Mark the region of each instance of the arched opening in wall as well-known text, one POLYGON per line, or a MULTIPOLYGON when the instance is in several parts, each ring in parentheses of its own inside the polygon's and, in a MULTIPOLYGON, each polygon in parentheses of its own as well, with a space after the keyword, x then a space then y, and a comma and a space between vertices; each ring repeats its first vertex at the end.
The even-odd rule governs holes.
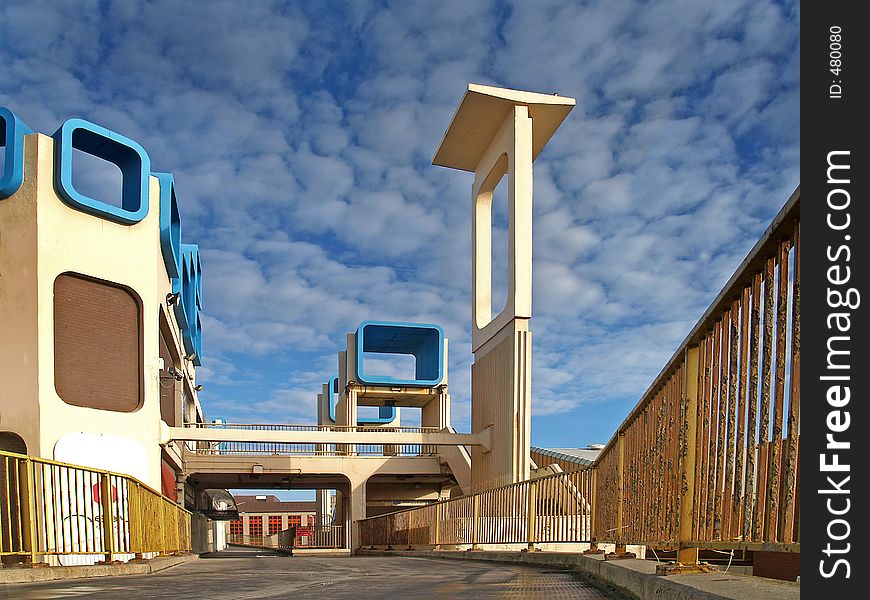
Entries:
POLYGON ((15 433, 10 431, 0 431, 0 450, 20 454, 27 454, 27 448, 26 443, 22 437, 15 433))
POLYGON ((509 176, 503 175, 493 191, 491 210, 491 223, 492 231, 490 255, 492 273, 491 294, 491 313, 494 318, 503 312, 507 304, 508 288, 509 248, 509 207, 508 202, 509 176))
POLYGON ((509 298, 510 236, 510 177, 508 173, 509 159, 504 153, 495 163, 478 190, 474 208, 474 318, 477 329, 483 329, 496 317, 504 311, 509 298))
POLYGON ((133 290, 121 285, 74 273, 63 273, 56 278, 54 284, 54 367, 56 392, 63 401, 70 405, 119 412, 133 412, 141 406, 143 399, 142 307, 140 298, 133 290))

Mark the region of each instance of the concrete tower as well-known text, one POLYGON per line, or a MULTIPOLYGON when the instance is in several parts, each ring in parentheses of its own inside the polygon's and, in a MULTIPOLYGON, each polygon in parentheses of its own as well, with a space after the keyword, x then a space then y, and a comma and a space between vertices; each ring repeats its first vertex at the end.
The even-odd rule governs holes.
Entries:
POLYGON ((474 355, 472 374, 472 433, 478 433, 492 426, 492 451, 486 452, 476 446, 472 451, 472 492, 528 479, 531 418, 531 333, 529 329, 532 293, 532 163, 576 103, 572 98, 470 84, 433 159, 433 164, 473 172, 472 201, 473 270, 472 279, 472 348, 474 355), (492 316, 492 194, 504 176, 508 176, 508 212, 509 228, 507 301, 502 313, 492 316))

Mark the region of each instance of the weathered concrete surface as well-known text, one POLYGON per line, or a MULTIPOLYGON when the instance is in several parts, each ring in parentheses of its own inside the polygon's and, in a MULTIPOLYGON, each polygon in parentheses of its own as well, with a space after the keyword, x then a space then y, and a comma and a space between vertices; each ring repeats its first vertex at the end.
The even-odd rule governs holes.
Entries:
POLYGON ((170 598, 253 600, 262 598, 304 600, 432 600, 538 599, 543 600, 621 600, 621 596, 598 588, 569 571, 534 567, 524 565, 384 556, 320 557, 293 557, 260 550, 234 548, 155 574, 68 581, 0 586, 0 597, 21 600, 72 598, 87 600, 124 600, 170 598))
MULTIPOLYGON (((154 558, 146 561, 107 565, 89 565, 62 567, 8 567, 0 568, 0 584, 8 584, 41 582, 71 579, 150 574, 181 564, 195 560, 199 557, 194 554, 154 558)), ((0 588, 0 597, 2 597, 2 588, 0 588)))
POLYGON ((763 598, 767 600, 797 600, 800 596, 800 584, 730 573, 663 576, 655 576, 655 562, 646 560, 628 559, 616 561, 605 561, 602 555, 583 555, 572 553, 545 552, 439 551, 398 551, 358 550, 357 554, 371 556, 422 557, 503 562, 568 569, 596 581, 602 586, 614 589, 633 598, 647 600, 666 598, 670 600, 744 600, 748 598, 763 598))

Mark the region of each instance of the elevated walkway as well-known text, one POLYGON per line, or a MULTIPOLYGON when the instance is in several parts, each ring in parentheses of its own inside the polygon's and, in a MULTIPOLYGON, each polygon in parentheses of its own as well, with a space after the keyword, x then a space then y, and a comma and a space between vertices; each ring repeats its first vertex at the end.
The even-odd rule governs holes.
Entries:
POLYGON ((192 478, 200 486, 215 487, 276 486, 312 489, 327 489, 341 487, 348 481, 365 481, 374 476, 446 484, 452 480, 466 491, 470 483, 470 457, 465 445, 489 446, 488 430, 479 434, 461 434, 450 428, 442 429, 411 427, 361 427, 282 425, 240 425, 211 423, 187 427, 163 427, 161 437, 165 444, 173 443, 181 448, 185 477, 192 478))
POLYGON ((349 480, 378 476, 410 478, 424 478, 441 481, 450 479, 452 474, 436 455, 420 456, 320 456, 200 454, 188 451, 184 453, 185 474, 206 487, 225 488, 259 486, 270 488, 280 484, 302 489, 335 489, 344 485, 349 480))

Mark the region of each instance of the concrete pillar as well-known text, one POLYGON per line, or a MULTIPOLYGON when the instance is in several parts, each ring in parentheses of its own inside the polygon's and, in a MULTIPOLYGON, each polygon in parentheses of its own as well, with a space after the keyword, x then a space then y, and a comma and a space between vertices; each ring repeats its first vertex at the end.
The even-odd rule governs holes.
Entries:
POLYGON ((345 504, 345 499, 347 498, 347 494, 341 490, 335 490, 335 518, 334 520, 335 524, 344 524, 347 517, 347 512, 345 504))
POLYGON ((185 506, 185 497, 186 477, 181 474, 176 474, 176 495, 177 493, 176 503, 180 506, 184 508, 185 506))
POLYGON ((532 293, 532 162, 576 103, 570 98, 470 84, 433 160, 433 164, 474 172, 472 191, 472 350, 474 354, 472 373, 472 431, 477 434, 492 426, 492 450, 484 453, 478 446, 472 449, 472 492, 528 479, 531 418, 531 333, 529 329, 532 293), (509 229, 507 301, 502 313, 492 316, 492 199, 496 187, 505 175, 508 179, 508 205, 509 229))
MULTIPOLYGON (((338 352, 339 374, 339 388, 335 416, 335 426, 357 426, 357 398, 354 381, 348 378, 354 372, 348 365, 355 364, 356 354, 355 334, 348 334, 348 351, 338 352)), ((338 445, 336 449, 340 453, 353 454, 356 448, 352 445, 338 445)))
POLYGON ((366 517, 366 489, 367 479, 353 480, 350 483, 350 495, 348 505, 348 519, 350 522, 350 549, 354 550, 359 547, 359 529, 357 521, 366 517))
POLYGON ((434 427, 441 430, 450 426, 450 395, 443 391, 422 407, 421 416, 421 426, 426 427, 434 427))

